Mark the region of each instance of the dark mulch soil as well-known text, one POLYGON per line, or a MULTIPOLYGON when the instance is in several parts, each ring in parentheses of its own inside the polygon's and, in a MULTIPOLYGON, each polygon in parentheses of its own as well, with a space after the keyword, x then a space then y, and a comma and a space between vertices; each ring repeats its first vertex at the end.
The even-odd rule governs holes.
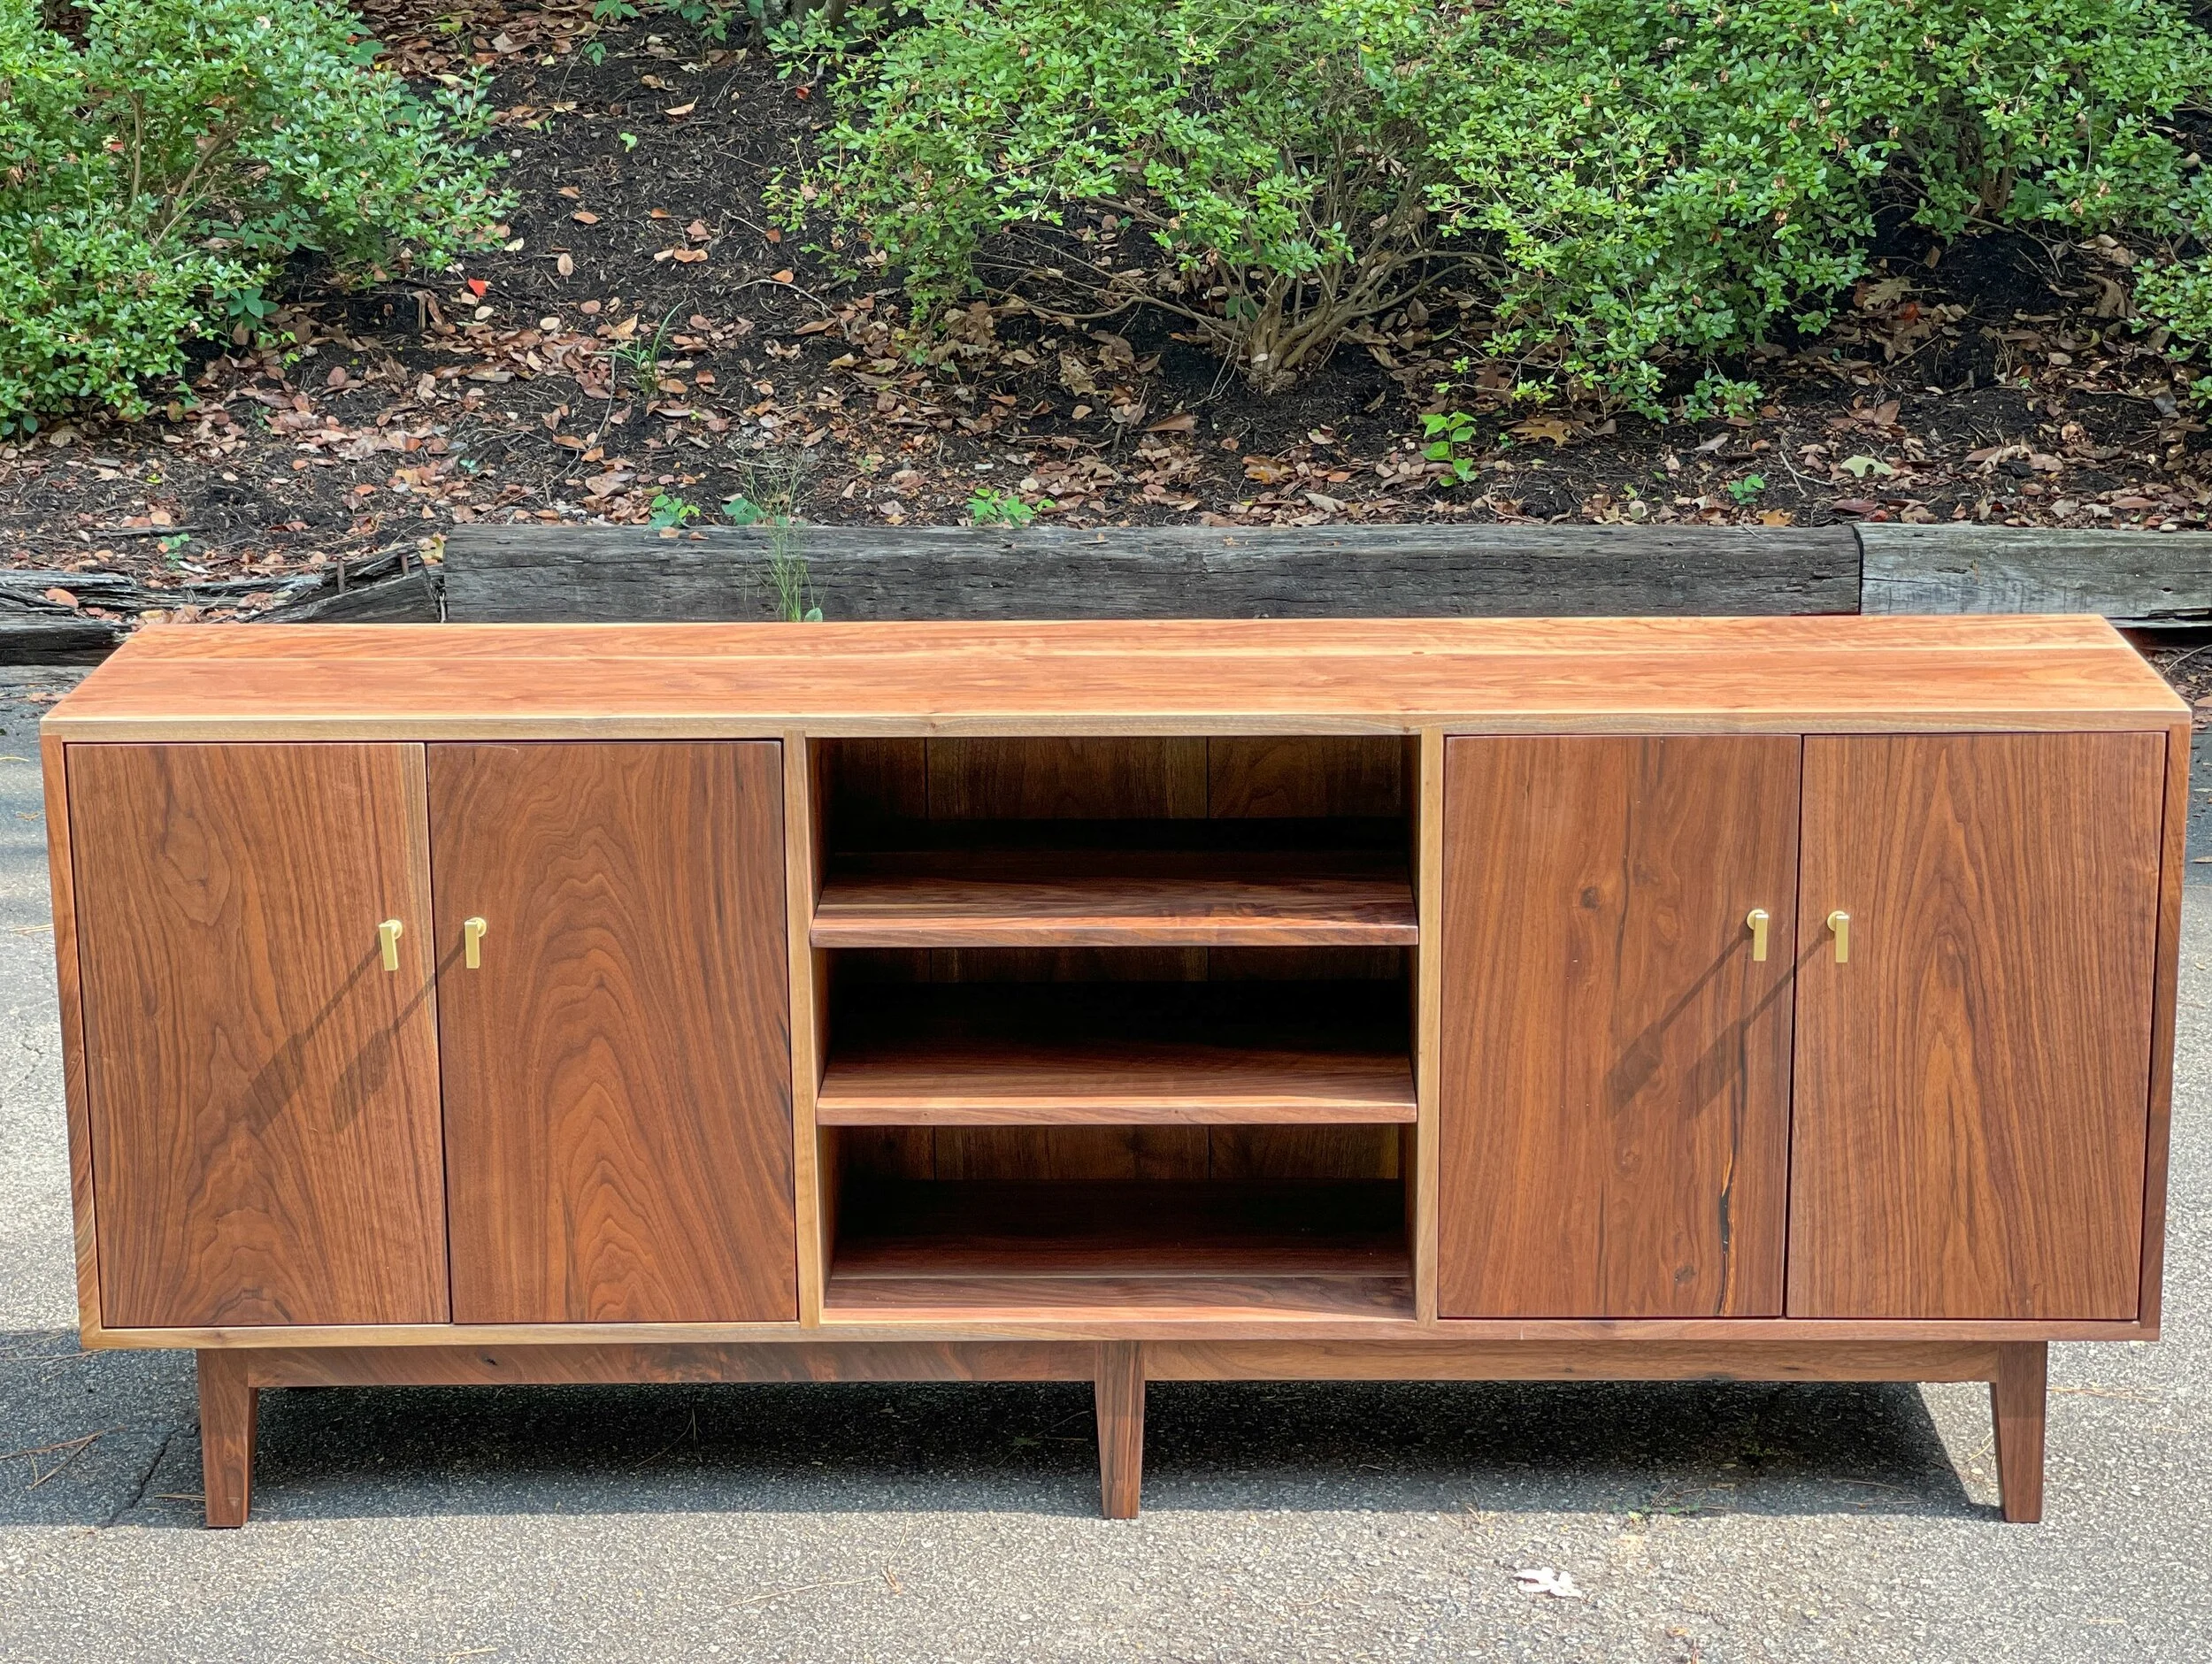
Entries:
MULTIPOLYGON (((760 56, 696 40, 667 18, 599 30, 585 0, 527 6, 486 0, 370 0, 379 33, 403 72, 427 76, 471 59, 493 65, 517 207, 503 247, 438 278, 342 295, 306 265, 294 273, 290 348, 211 353, 171 410, 137 425, 83 420, 0 453, 0 565, 129 572, 157 584, 268 579, 234 608, 180 604, 172 617, 224 616, 266 603, 286 576, 398 549, 434 556, 447 525, 482 518, 640 522, 749 496, 825 523, 958 522, 979 490, 1018 495, 1048 523, 1263 525, 1416 519, 1809 523, 1850 518, 2200 529, 2212 500, 2212 463, 2176 366, 2124 318, 2126 249, 1991 236, 1939 249, 1907 227, 1826 335, 1764 353, 1747 366, 1771 398, 1754 419, 1661 425, 1590 409, 1508 407, 1501 387, 1448 368, 1468 352, 1465 311, 1393 316, 1286 395, 1256 398, 1159 318, 1131 313, 1103 327, 1056 317, 1050 295, 973 306, 945 336, 916 335, 895 288, 841 283, 771 225, 763 194, 826 121, 822 89, 780 79, 760 56), (1443 399, 1479 415, 1478 480, 1452 487, 1418 453, 1418 416, 1443 399)), ((1070 253, 1130 265, 1144 255, 1099 226, 1071 228, 1070 253)))

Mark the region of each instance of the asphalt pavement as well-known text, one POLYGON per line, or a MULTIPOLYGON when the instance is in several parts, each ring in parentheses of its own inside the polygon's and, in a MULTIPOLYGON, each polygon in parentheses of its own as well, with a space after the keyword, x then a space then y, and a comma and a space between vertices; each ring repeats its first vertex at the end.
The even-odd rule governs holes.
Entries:
POLYGON ((2047 1523, 2010 1527, 1998 1520, 1986 1391, 1976 1385, 1154 1384, 1142 1518, 1099 1520, 1088 1389, 1066 1385, 666 1387, 265 1392, 254 1521, 241 1532, 204 1531, 190 1357, 76 1347, 65 1138, 35 719, 68 674, 0 671, 0 1661, 234 1661, 687 1660, 1436 1660, 2052 1661, 2212 1659, 2211 1260, 2212 888, 2192 889, 2185 909, 2164 1342, 2054 1347, 2047 1523))

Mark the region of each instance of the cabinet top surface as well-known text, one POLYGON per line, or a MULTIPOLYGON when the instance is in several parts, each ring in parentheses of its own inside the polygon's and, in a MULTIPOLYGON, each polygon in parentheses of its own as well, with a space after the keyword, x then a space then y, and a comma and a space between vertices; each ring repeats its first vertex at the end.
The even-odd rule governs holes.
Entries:
POLYGON ((618 737, 820 734, 1533 731, 1838 732, 1955 728, 2108 729, 2169 725, 2187 709, 2106 621, 2093 616, 818 624, 181 625, 142 630, 51 711, 44 727, 65 740, 618 737))

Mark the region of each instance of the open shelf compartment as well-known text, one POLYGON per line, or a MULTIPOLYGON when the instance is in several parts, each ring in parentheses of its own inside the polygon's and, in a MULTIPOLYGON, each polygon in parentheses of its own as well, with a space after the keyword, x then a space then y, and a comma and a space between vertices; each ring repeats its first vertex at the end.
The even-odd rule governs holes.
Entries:
POLYGON ((1387 982, 1248 982, 862 985, 847 989, 833 1024, 833 1045, 816 1100, 819 1125, 929 1125, 1407 1123, 1417 1118, 1402 988, 1387 982))
POLYGON ((1419 917, 1409 870, 1417 794, 1417 749, 1403 736, 1033 736, 827 740, 810 748, 818 846, 810 932, 822 1066, 812 1103, 826 1192, 825 1323, 879 1324, 1164 1322, 1401 1323, 1414 1312, 1405 1186, 1417 1111, 1411 1010, 1419 917))
POLYGON ((856 1185, 846 1196, 824 1302, 826 1321, 965 1321, 1133 1318, 1402 1321, 1413 1313, 1402 1186, 1396 1179, 1300 1181, 933 1182, 856 1185))

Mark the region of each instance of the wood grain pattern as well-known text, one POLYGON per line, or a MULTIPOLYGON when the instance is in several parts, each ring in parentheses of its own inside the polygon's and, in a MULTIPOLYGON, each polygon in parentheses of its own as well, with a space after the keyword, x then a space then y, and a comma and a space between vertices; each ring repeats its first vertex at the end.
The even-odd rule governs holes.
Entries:
POLYGON ((1314 1277, 1288 1274, 1248 1278, 1164 1276, 1152 1277, 921 1277, 847 1279, 833 1274, 826 1298, 824 1324, 845 1334, 868 1330, 896 1334, 937 1330, 961 1335, 1056 1333, 1104 1339, 1187 1327, 1204 1333, 1369 1333, 1406 1328, 1411 1322, 1411 1287, 1407 1277, 1314 1277))
POLYGON ((250 1380, 252 1353, 204 1350, 196 1354, 200 1441, 202 1447, 204 1522, 210 1528, 237 1528, 245 1525, 250 1513, 257 1422, 257 1389, 250 1380))
POLYGON ((1782 1310, 1799 742, 1783 738, 1459 738, 1447 741, 1440 1101, 1440 1311, 1448 1316, 1776 1315, 1782 1310), (1770 912, 1769 959, 1755 963, 1746 916, 1755 906, 1770 912))
POLYGON ((1423 944, 1415 950, 1414 1005, 1417 1117, 1409 1168, 1417 1308, 1420 1321, 1432 1323, 1439 1316, 1440 1164, 1440 1032, 1443 1011, 1443 962, 1444 830, 1447 741, 1442 732, 1430 729, 1417 737, 1417 798, 1413 825, 1413 869, 1423 944))
POLYGON ((57 976, 57 987, 73 1212, 74 1269, 81 1334, 96 1335, 103 1326, 99 1284, 92 1117, 88 1086, 73 863, 71 853, 65 748, 58 735, 43 734, 41 745, 42 778, 57 976))
POLYGON ((2170 1155, 2181 911, 2187 861, 2186 848, 2192 736, 2190 723, 2172 724, 2166 734, 2166 777, 2162 815, 2157 955, 2154 976, 2148 1119, 2147 1128, 2141 1269, 2137 1319, 2155 1335, 2161 1323, 2170 1155))
POLYGON ((394 745, 70 746, 66 761, 104 1323, 121 1327, 438 1323, 449 1316, 422 748, 394 745), (398 971, 380 969, 378 924, 402 920, 398 971))
POLYGON ((1171 1276, 1253 1278, 1272 1276, 1402 1277, 1407 1269, 1402 1201, 1396 1185, 1375 1181, 1248 1183, 1008 1183, 942 1181, 893 1186, 853 1199, 833 1269, 839 1280, 932 1277, 1008 1279, 1171 1276))
POLYGON ((797 1342, 485 1346, 388 1348, 334 1347, 279 1349, 219 1354, 238 1358, 257 1386, 481 1385, 649 1383, 869 1381, 1089 1381, 1095 1372, 1095 1347, 1082 1342, 797 1342))
POLYGON ((849 1200, 826 1302, 826 1319, 953 1321, 1011 1315, 1145 1313, 1184 1322, 1219 1317, 1407 1316, 1410 1311, 1402 1198, 1389 1183, 1238 1184, 1001 1184, 936 1182, 902 1185, 849 1200))
POLYGON ((1397 732, 1441 726, 1486 732, 1816 732, 2125 729, 2163 725, 2185 713, 2180 702, 2102 619, 2055 618, 1497 619, 1025 625, 620 625, 157 626, 140 632, 50 713, 46 723, 69 738, 618 738, 773 737, 795 726, 815 735, 1094 736, 1397 732))
POLYGON ((1352 1341, 1164 1339, 1146 1343, 1144 1372, 1154 1380, 1524 1380, 1967 1381, 1995 1379, 2000 1346, 1988 1342, 1596 1341, 1467 1341, 1370 1338, 1352 1341))
POLYGON ((1401 817, 1405 811, 1405 781, 1402 749, 1389 736, 1212 736, 1208 742, 1208 815, 1217 819, 1401 817))
MULTIPOLYGON (((837 1341, 896 1340, 1096 1339, 1177 1333, 1217 1340, 1257 1339, 1337 1340, 1356 1337, 1496 1342, 1594 1341, 1619 1346, 1660 1341, 1709 1340, 1848 1346, 1861 1344, 2047 1341, 2120 1343, 2156 1338, 2132 1321, 2047 1320, 1546 1319, 1457 1320, 1417 1324, 1411 1313, 1409 1287, 1395 1279, 1403 1300, 1379 1316, 1348 1318, 1255 1310, 1202 1313, 1204 1327, 1185 1323, 1156 1305, 1141 1311, 1036 1315, 1025 1310, 964 1311, 959 1322, 840 1321, 837 1341)), ((86 1341, 88 1350, 197 1349, 248 1351, 325 1346, 406 1349, 414 1347, 729 1344, 780 1344, 822 1338, 793 1321, 780 1323, 468 1324, 223 1327, 104 1330, 86 1341)), ((1041 1281, 1024 1284, 1033 1294, 1041 1281)))
POLYGON ((823 762, 805 736, 793 732, 782 739, 786 924, 790 1005, 793 1166, 799 1316, 803 1323, 818 1323, 832 1231, 824 1215, 823 1200, 833 1188, 824 1183, 822 1145, 813 1113, 826 1050, 829 968, 808 943, 806 932, 820 892, 824 853, 818 785, 823 762))
POLYGON ((441 957, 454 1311, 462 1322, 787 1321, 796 1315, 797 1289, 780 748, 773 743, 434 746, 429 768, 441 957), (461 924, 473 915, 488 921, 480 970, 461 968, 461 924))
POLYGON ((1039 820, 1121 817, 1202 817, 1206 812, 1206 744, 1202 739, 1118 737, 940 740, 927 748, 929 813, 933 819, 1039 820))
POLYGON ((1797 1317, 2119 1318, 2136 1316, 2139 1295, 2167 740, 2163 732, 2125 735, 2004 735, 1812 738, 1805 751, 1788 1307, 1797 1317), (1851 915, 1850 963, 1835 964, 1832 938, 1816 925, 1834 909, 1851 915))
POLYGON ((1404 1057, 1388 1053, 1340 1054, 1132 1040, 1085 1045, 949 1039, 880 1047, 856 1046, 834 1054, 816 1108, 823 1126, 1037 1126, 1166 1124, 1370 1123, 1410 1122, 1417 1114, 1410 1070, 1404 1057))
POLYGON ((953 850, 848 859, 832 874, 815 911, 810 939, 818 947, 880 947, 1405 945, 1417 938, 1411 893, 1402 863, 1393 855, 1319 852, 1213 852, 953 850))
POLYGON ((1146 1384, 1142 1348, 1135 1342, 1104 1342, 1098 1346, 1094 1385, 1094 1407, 1100 1458, 1102 1508, 1107 1519, 1134 1519, 1139 1514, 1143 1455, 1146 1384))
MULTIPOLYGON (((1141 1342, 1143 1373, 1148 1380, 1553 1380, 1996 1381, 2001 1346, 1991 1342, 1481 1342, 1368 1336, 1350 1340, 1231 1340, 1164 1338, 1141 1342)), ((1093 1380, 1098 1348, 1087 1342, 789 1340, 744 1343, 271 1348, 211 1355, 235 1357, 256 1387, 742 1382, 1093 1380)))
POLYGON ((2038 1523, 2043 1517, 2046 1422, 2047 1397, 2047 1346, 2040 1341, 1999 1346, 1997 1370, 1990 1386, 2002 1516, 2008 1522, 2038 1523))

